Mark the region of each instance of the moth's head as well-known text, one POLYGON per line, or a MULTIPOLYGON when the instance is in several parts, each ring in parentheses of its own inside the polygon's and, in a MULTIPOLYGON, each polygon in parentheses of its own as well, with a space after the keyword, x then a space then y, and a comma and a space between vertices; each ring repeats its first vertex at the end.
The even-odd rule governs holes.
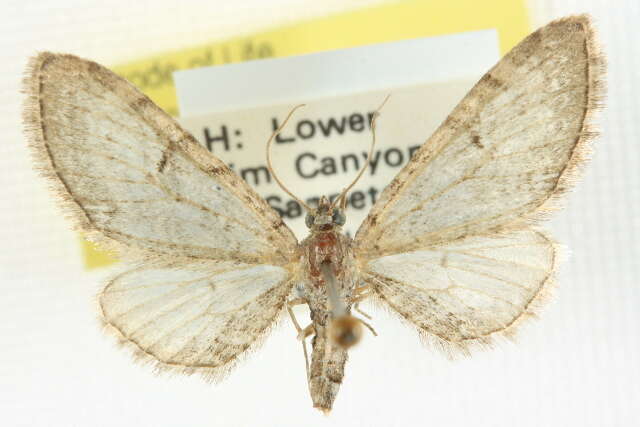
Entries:
MULTIPOLYGON (((327 197, 323 196, 320 200, 317 208, 313 209, 287 189, 275 173, 271 160, 271 146, 273 141, 282 130, 296 110, 304 105, 300 104, 292 109, 282 124, 276 129, 267 142, 266 150, 268 171, 280 187, 284 191, 302 206, 306 209, 307 213, 305 220, 307 226, 312 232, 317 231, 330 231, 345 224, 346 219, 344 212, 346 208, 347 194, 363 175, 367 168, 370 162, 366 160, 355 178, 342 192, 332 204, 327 197)), ((370 124, 372 132, 372 140, 367 158, 371 159, 373 155, 375 144, 375 124, 381 108, 385 104, 389 97, 388 96, 372 116, 370 124)))
POLYGON ((306 225, 310 230, 327 231, 340 227, 345 224, 346 218, 343 208, 339 207, 333 205, 326 196, 322 196, 319 201, 317 208, 308 210, 305 220, 306 225))
POLYGON ((332 319, 329 329, 329 338, 334 344, 346 350, 356 344, 361 340, 363 333, 363 329, 361 321, 350 315, 344 315, 332 319))

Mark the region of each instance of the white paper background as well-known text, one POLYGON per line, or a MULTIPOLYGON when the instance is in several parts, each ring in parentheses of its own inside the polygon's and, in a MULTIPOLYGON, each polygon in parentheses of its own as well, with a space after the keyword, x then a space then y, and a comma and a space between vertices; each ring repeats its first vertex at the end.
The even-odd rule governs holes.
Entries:
POLYGON ((369 338, 352 352, 345 381, 332 416, 325 417, 311 409, 300 348, 287 321, 275 332, 262 349, 220 386, 208 385, 195 378, 156 376, 147 368, 138 366, 99 331, 93 301, 102 272, 88 274, 81 270, 78 244, 30 166, 19 124, 19 80, 27 56, 39 49, 73 52, 108 64, 171 48, 176 48, 360 5, 368 1, 299 1, 285 0, 229 2, 211 0, 195 3, 139 0, 28 2, 4 0, 0 6, 0 174, 1 178, 0 277, 0 420, 3 425, 32 426, 286 425, 409 426, 636 426, 640 407, 640 267, 640 203, 639 36, 640 4, 635 0, 544 1, 536 3, 535 25, 571 12, 590 11, 596 16, 610 62, 608 107, 603 123, 603 136, 581 184, 569 198, 568 207, 548 224, 558 238, 572 249, 572 257, 564 264, 556 297, 540 320, 524 330, 517 345, 506 345, 453 364, 421 346, 413 333, 383 314, 374 313, 380 338, 369 338))

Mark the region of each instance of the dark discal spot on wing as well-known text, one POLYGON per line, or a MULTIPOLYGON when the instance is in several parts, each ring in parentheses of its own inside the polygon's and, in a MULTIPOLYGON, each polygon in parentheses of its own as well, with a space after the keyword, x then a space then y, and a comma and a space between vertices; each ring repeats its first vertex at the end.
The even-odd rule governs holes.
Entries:
POLYGON ((481 149, 485 147, 484 146, 481 142, 481 140, 479 135, 473 135, 472 137, 472 141, 473 145, 481 149))
POLYGON ((163 173, 164 170, 166 166, 169 156, 171 152, 174 148, 174 144, 171 140, 163 152, 161 158, 158 163, 158 167, 157 169, 159 173, 163 173))
POLYGON ((162 174, 166 165, 167 160, 167 156, 166 149, 163 153, 161 158, 159 162, 158 163, 158 172, 162 174))

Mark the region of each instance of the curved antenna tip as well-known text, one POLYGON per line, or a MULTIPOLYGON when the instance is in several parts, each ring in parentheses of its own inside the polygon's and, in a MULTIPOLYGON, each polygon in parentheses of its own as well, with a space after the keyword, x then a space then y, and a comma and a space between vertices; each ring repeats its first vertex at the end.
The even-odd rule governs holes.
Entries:
POLYGON ((345 188, 342 192, 334 201, 331 206, 333 209, 337 204, 339 200, 341 205, 346 207, 346 197, 346 195, 351 189, 358 181, 362 176, 366 170, 368 166, 374 150, 376 142, 376 136, 375 131, 377 118, 380 116, 380 112, 381 110, 389 99, 392 94, 388 94, 378 108, 374 112, 371 121, 370 125, 372 132, 372 140, 369 152, 366 160, 364 166, 360 170, 356 177, 350 185, 345 188))
POLYGON ((273 177, 276 182, 280 187, 284 191, 309 212, 312 210, 309 206, 296 196, 289 190, 285 186, 276 174, 271 161, 271 151, 270 149, 273 141, 277 135, 281 132, 288 122, 296 110, 302 107, 306 106, 306 104, 299 104, 292 108, 283 122, 272 134, 267 142, 266 146, 266 150, 267 166, 270 173, 273 177))

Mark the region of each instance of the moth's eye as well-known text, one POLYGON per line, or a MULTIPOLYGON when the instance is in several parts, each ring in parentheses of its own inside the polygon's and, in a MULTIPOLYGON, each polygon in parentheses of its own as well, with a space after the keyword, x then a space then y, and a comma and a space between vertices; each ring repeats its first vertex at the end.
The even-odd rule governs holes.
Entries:
POLYGON ((306 225, 309 229, 310 228, 313 226, 315 219, 314 215, 307 213, 305 220, 306 225))
POLYGON ((346 217, 343 211, 338 209, 335 209, 333 213, 332 221, 334 224, 341 225, 339 226, 344 225, 346 221, 346 217))

